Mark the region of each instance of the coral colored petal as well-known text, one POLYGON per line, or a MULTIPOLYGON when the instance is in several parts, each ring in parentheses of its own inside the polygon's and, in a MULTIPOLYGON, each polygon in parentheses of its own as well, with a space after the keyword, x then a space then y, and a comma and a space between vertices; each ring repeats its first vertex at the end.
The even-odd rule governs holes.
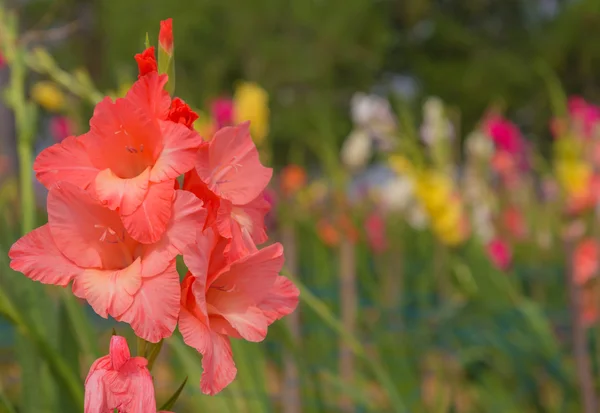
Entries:
POLYGON ((140 369, 136 367, 137 372, 130 374, 131 384, 131 389, 129 393, 131 394, 131 399, 126 405, 127 410, 123 409, 129 413, 156 413, 156 404, 154 386, 151 375, 147 369, 140 369))
POLYGON ((201 137, 196 131, 188 129, 185 125, 180 124, 169 121, 160 121, 160 127, 163 138, 163 148, 151 171, 150 180, 153 182, 161 182, 176 178, 192 169, 194 165, 199 146, 204 142, 201 137))
POLYGON ((165 119, 171 105, 171 100, 169 94, 164 88, 168 80, 167 76, 154 72, 143 76, 133 84, 131 88, 127 93, 125 99, 131 103, 136 107, 143 108, 149 114, 159 119, 165 119))
POLYGON ((139 242, 149 244, 156 242, 162 237, 166 229, 172 214, 173 198, 175 189, 172 181, 167 181, 157 184, 150 184, 149 189, 144 200, 137 210, 129 215, 125 215, 121 214, 121 219, 125 228, 131 237, 139 242))
POLYGON ((115 335, 111 337, 110 346, 110 350, 109 352, 113 370, 114 369, 119 370, 131 357, 130 351, 125 337, 115 335))
POLYGON ((44 284, 52 284, 61 286, 65 286, 75 277, 83 271, 61 253, 51 236, 48 224, 38 228, 27 234, 15 242, 11 248, 8 255, 11 260, 10 266, 13 270, 21 272, 34 281, 38 281, 44 284))
MULTIPOLYGON (((220 205, 221 207, 221 200, 218 196, 208 189, 207 185, 200 179, 195 169, 193 169, 185 173, 183 189, 191 192, 203 201, 204 207, 207 211, 207 218, 203 230, 213 226, 217 221, 219 214, 224 214, 225 219, 229 217, 228 213, 231 208, 229 207, 227 211, 221 212, 220 205)), ((223 204, 229 202, 224 200, 223 204)))
POLYGON ((96 194, 100 200, 113 210, 120 208, 120 214, 127 215, 132 214, 141 204, 145 197, 149 187, 149 182, 150 168, 148 168, 135 178, 127 179, 123 179, 117 176, 109 169, 105 169, 98 174, 95 181, 95 190, 96 194))
POLYGON ((90 269, 86 270, 79 276, 75 280, 73 284, 73 291, 75 295, 81 298, 85 298, 92 307, 100 316, 105 318, 109 315, 116 318, 125 312, 133 303, 135 294, 139 291, 142 284, 141 277, 141 261, 138 257, 134 263, 122 270, 100 270, 90 269))
POLYGON ((37 179, 48 188, 55 183, 59 181, 65 181, 70 182, 84 189, 94 180, 99 171, 92 163, 82 139, 72 136, 65 139, 60 143, 53 145, 45 149, 37 157, 33 166, 37 179))
POLYGON ((253 342, 260 342, 267 336, 268 320, 264 313, 259 308, 252 306, 241 309, 234 305, 223 308, 222 306, 219 310, 224 319, 228 321, 231 326, 246 340, 253 342))
POLYGON ((93 366, 86 380, 85 390, 84 413, 105 413, 111 410, 111 408, 107 400, 107 394, 104 382, 107 370, 96 370, 93 366))
POLYGON ((156 343, 162 339, 170 336, 174 330, 177 323, 180 305, 180 291, 179 276, 176 268, 175 259, 164 272, 151 278, 144 278, 141 287, 135 296, 133 304, 126 312, 116 319, 130 324, 136 335, 150 342, 156 343))
POLYGON ((207 300, 222 312, 220 305, 224 304, 228 307, 233 305, 237 307, 245 305, 257 305, 264 299, 273 286, 284 263, 283 248, 280 243, 275 243, 231 264, 230 268, 217 277, 209 287, 219 287, 210 290, 210 295, 214 294, 215 301, 207 300), (237 299, 229 299, 233 295, 237 299))
POLYGON ((106 260, 112 258, 115 254, 121 252, 118 243, 105 242, 108 237, 123 237, 124 229, 116 213, 102 206, 102 204, 89 193, 73 184, 65 182, 60 182, 50 189, 47 200, 49 228, 53 239, 59 250, 70 260, 82 268, 105 268, 106 260))
POLYGON ((196 169, 200 177, 208 186, 211 191, 237 205, 244 205, 255 199, 266 187, 272 175, 272 169, 264 167, 260 162, 257 150, 250 136, 248 122, 238 126, 223 128, 217 132, 207 147, 201 147, 196 162, 196 169))
POLYGON ((299 299, 299 290, 290 280, 282 276, 278 276, 272 288, 267 296, 262 300, 258 306, 264 313, 268 320, 269 325, 275 321, 293 312, 297 307, 299 299))
POLYGON ((190 313, 186 309, 182 308, 180 314, 179 328, 185 343, 199 351, 203 356, 202 362, 203 370, 201 381, 201 388, 204 394, 215 395, 233 381, 237 372, 233 358, 229 338, 211 331, 206 325, 197 319, 190 313))
POLYGON ((198 231, 203 225, 206 218, 206 211, 202 206, 202 202, 195 196, 189 192, 181 190, 176 190, 171 219, 164 234, 158 242, 148 245, 143 254, 143 276, 152 276, 163 271, 176 256, 183 253, 188 246, 196 241, 198 231))

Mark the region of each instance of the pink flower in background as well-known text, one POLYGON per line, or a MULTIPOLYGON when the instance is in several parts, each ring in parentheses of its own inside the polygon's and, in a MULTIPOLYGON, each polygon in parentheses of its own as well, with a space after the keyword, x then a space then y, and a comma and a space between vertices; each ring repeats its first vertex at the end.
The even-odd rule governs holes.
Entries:
POLYGON ((91 367, 85 382, 85 398, 84 413, 111 413, 116 409, 121 413, 156 413, 156 405, 154 387, 152 377, 147 367, 148 361, 142 357, 131 357, 126 338, 116 335, 111 338, 109 354, 95 361, 91 367))
POLYGON ((587 238, 580 241, 576 247, 573 256, 573 275, 575 282, 579 285, 584 285, 598 273, 600 262, 600 244, 595 238, 587 238))
POLYGON ((597 291, 593 288, 584 288, 581 290, 580 315, 583 326, 587 328, 592 327, 596 323, 598 319, 599 311, 597 299, 597 291))
POLYGON ((210 229, 202 236, 198 236, 197 242, 184 255, 184 261, 190 270, 181 284, 181 306, 179 322, 179 329, 186 344, 198 350, 203 356, 202 361, 203 371, 201 381, 201 389, 205 394, 214 395, 233 381, 237 372, 233 358, 230 337, 256 342, 264 340, 269 325, 293 311, 298 303, 299 291, 288 278, 278 275, 284 263, 283 248, 278 242, 260 250, 255 249, 243 258, 228 262, 224 255, 228 240, 217 235, 210 229))
POLYGON ((491 115, 484 123, 484 130, 487 135, 491 137, 496 146, 497 150, 508 152, 513 155, 522 154, 525 148, 524 141, 520 131, 516 125, 499 115, 491 115))
POLYGON ((510 267, 512 260, 512 251, 510 245, 501 239, 499 238, 495 238, 488 243, 486 248, 489 256, 492 262, 497 268, 502 270, 506 270, 510 267))
POLYGON ((367 238, 368 243, 372 250, 376 253, 382 253, 388 248, 388 244, 386 234, 385 222, 381 215, 376 212, 372 212, 367 218, 365 222, 365 227, 367 238))
POLYGON ((60 143, 66 138, 70 136, 74 135, 74 129, 72 121, 68 117, 62 116, 54 116, 50 121, 50 130, 55 142, 60 143))
POLYGON ((588 139, 592 137, 600 121, 600 107, 590 104, 583 98, 576 96, 570 98, 568 102, 569 115, 573 123, 576 130, 580 133, 582 138, 588 139))
POLYGON ((234 103, 232 99, 226 98, 219 98, 212 102, 211 107, 211 112, 213 119, 217 125, 217 129, 227 126, 232 126, 234 123, 234 103))
POLYGON ((6 61, 3 55, 2 54, 1 52, 0 55, 0 69, 1 69, 5 66, 6 62, 6 61))
POLYGON ((502 215, 501 217, 503 226, 514 239, 520 240, 524 239, 528 235, 528 230, 525 218, 519 208, 515 206, 509 206, 502 211, 502 215))

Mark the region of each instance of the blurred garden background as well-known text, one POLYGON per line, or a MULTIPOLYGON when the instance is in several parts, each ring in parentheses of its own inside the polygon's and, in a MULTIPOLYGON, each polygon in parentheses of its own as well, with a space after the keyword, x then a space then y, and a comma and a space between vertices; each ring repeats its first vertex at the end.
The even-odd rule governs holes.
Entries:
POLYGON ((78 412, 77 395, 90 363, 107 352, 111 330, 128 335, 126 326, 101 318, 61 288, 36 284, 8 268, 7 250, 22 233, 45 222, 45 188, 34 179, 30 164, 38 152, 70 135, 85 133, 94 105, 104 96, 120 97, 137 78, 134 54, 143 51, 146 33, 155 45, 159 21, 172 16, 175 40, 175 92, 202 115, 194 127, 208 139, 217 127, 248 120, 263 161, 276 171, 269 191, 271 240, 284 243, 287 273, 301 287, 301 306, 292 316, 273 325, 265 343, 234 342, 233 346, 239 373, 234 383, 216 397, 204 396, 198 387, 201 372, 200 357, 177 336, 167 342, 153 371, 160 404, 189 377, 174 412, 345 412, 467 413, 474 412, 599 412, 600 387, 600 105, 600 1, 596 0, 144 0, 1 0, 0 7, 0 361, 0 413, 78 412), (23 211, 34 199, 38 208, 32 223, 23 211))

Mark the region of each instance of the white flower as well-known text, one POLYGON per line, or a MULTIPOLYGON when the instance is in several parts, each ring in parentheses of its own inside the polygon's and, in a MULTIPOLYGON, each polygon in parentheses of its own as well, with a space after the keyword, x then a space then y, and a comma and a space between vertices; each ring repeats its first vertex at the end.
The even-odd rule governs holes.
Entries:
POLYGON ((404 211, 410 204, 414 197, 414 182, 410 178, 403 176, 398 176, 388 181, 381 189, 380 199, 384 208, 390 211, 404 211))
POLYGON ((470 134, 466 139, 466 145, 467 153, 471 156, 482 159, 490 159, 494 152, 494 145, 492 141, 486 135, 479 131, 477 131, 470 134))
POLYGON ((421 138, 427 145, 431 145, 443 139, 452 139, 454 136, 454 128, 451 122, 445 117, 443 102, 438 97, 432 97, 427 99, 427 100, 423 106, 423 123, 420 129, 421 138))
POLYGON ((346 139, 342 147, 341 154, 341 158, 344 165, 351 169, 359 169, 365 166, 372 154, 372 143, 368 134, 361 130, 354 130, 346 139))
POLYGON ((490 208, 484 204, 475 207, 473 211, 473 229, 476 235, 484 242, 489 242, 493 238, 495 234, 495 230, 492 221, 492 212, 490 208))
POLYGON ((387 127, 394 127, 396 122, 389 103, 387 99, 381 97, 376 95, 360 93, 355 93, 351 100, 351 113, 354 124, 360 126, 360 127, 371 128, 377 125, 384 125, 387 127))
POLYGON ((428 216, 420 204, 414 202, 413 205, 408 211, 407 217, 407 221, 412 228, 419 230, 424 230, 429 225, 429 220, 428 216))

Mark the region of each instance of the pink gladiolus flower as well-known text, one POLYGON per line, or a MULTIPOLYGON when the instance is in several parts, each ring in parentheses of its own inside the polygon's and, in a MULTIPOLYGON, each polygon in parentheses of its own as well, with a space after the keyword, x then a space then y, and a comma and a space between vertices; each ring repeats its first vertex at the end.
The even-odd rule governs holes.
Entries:
POLYGON ((186 174, 184 189, 191 191, 203 201, 208 213, 205 229, 213 225, 219 234, 226 238, 234 239, 225 253, 232 254, 232 258, 241 257, 256 245, 267 241, 263 216, 270 210, 270 204, 266 202, 262 194, 272 176, 272 169, 264 167, 260 162, 257 150, 250 136, 248 122, 237 126, 224 128, 218 131, 210 142, 201 146, 196 163, 196 169, 186 174))
POLYGON ((367 218, 365 224, 366 233, 368 242, 372 250, 376 253, 381 253, 385 251, 388 247, 385 231, 385 222, 381 216, 377 213, 371 213, 367 218))
POLYGON ((11 268, 24 274, 33 280, 48 284, 65 286, 73 280, 72 291, 78 297, 87 300, 97 314, 105 318, 109 315, 117 320, 129 323, 137 335, 153 343, 171 335, 176 325, 179 309, 180 290, 175 258, 190 244, 194 242, 197 228, 203 225, 206 215, 200 201, 192 193, 176 190, 171 201, 173 213, 161 238, 152 244, 142 244, 132 238, 125 228, 117 212, 108 209, 88 192, 73 184, 61 181, 50 189, 48 197, 48 223, 24 236, 13 245, 9 252, 11 268))
POLYGON ((597 240, 590 238, 586 238, 577 244, 573 257, 573 275, 575 282, 579 285, 584 285, 597 274, 600 267, 600 245, 597 240))
POLYGON ((504 241, 498 238, 496 238, 489 242, 487 246, 487 251, 490 258, 493 264, 498 268, 502 270, 507 270, 510 266, 512 259, 512 252, 510 246, 504 241))
POLYGON ((50 125, 51 133, 55 141, 59 143, 69 136, 73 135, 73 127, 72 123, 70 119, 64 116, 54 116, 50 121, 50 125))
POLYGON ((48 188, 59 181, 69 182, 89 191, 111 209, 117 211, 127 231, 133 239, 145 243, 154 243, 160 239, 172 215, 174 179, 193 168, 202 139, 198 134, 184 125, 167 119, 172 100, 164 89, 167 80, 166 76, 153 72, 140 78, 132 87, 125 97, 112 102, 108 97, 96 106, 90 125, 90 131, 82 136, 69 138, 44 150, 35 161, 34 168, 38 180, 48 188))
POLYGON ((230 344, 230 337, 239 338, 254 342, 260 342, 265 338, 269 325, 293 311, 297 307, 299 292, 290 280, 278 274, 284 263, 283 250, 280 244, 273 244, 261 250, 254 249, 249 255, 231 262, 225 261, 223 252, 227 246, 227 240, 221 237, 215 236, 213 230, 207 230, 206 236, 199 237, 197 243, 184 254, 184 259, 190 271, 186 276, 182 284, 179 328, 186 344, 198 350, 202 355, 203 372, 201 382, 201 389, 206 394, 214 395, 232 382, 236 375, 236 369, 230 344))
POLYGON ((217 129, 220 129, 224 127, 234 125, 234 103, 232 99, 226 98, 220 98, 211 103, 211 111, 213 119, 217 125, 217 129))
POLYGON ((502 222, 504 227, 509 233, 512 237, 518 240, 522 240, 527 236, 528 230, 525 219, 520 209, 514 206, 510 206, 502 211, 502 222))
POLYGON ((156 406, 155 395, 152 377, 147 367, 148 361, 142 357, 131 357, 129 348, 125 338, 120 336, 111 336, 109 355, 102 357, 94 362, 85 381, 85 398, 84 413, 111 413, 116 409, 121 413, 156 413, 156 406))

